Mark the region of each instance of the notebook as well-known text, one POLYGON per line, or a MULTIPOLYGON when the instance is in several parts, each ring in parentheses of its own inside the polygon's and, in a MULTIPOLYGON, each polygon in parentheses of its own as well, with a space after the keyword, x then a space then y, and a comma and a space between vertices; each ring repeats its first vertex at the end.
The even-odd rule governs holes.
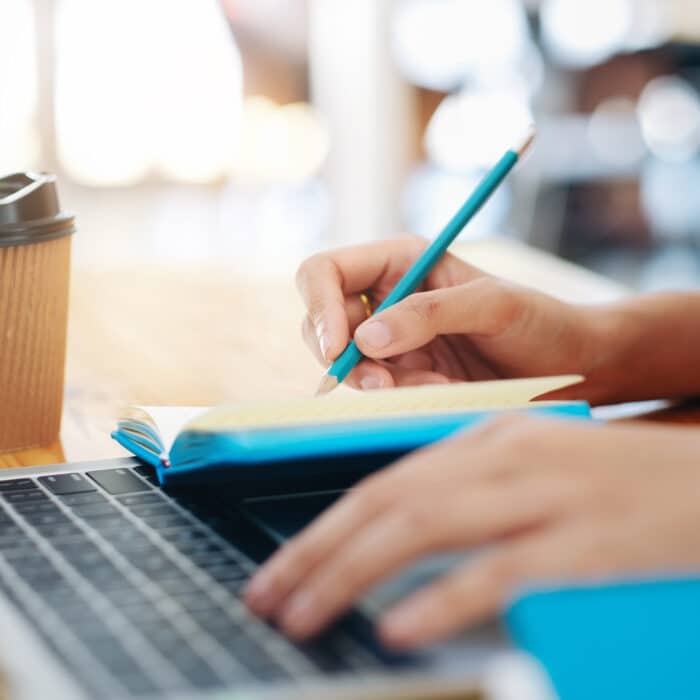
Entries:
POLYGON ((696 575, 679 575, 659 579, 605 581, 523 590, 506 612, 506 623, 513 640, 523 649, 539 660, 548 673, 557 696, 569 700, 617 700, 621 698, 690 700, 699 696, 700 670, 697 660, 697 641, 700 624, 700 580, 696 575))
POLYGON ((277 478, 353 471, 362 475, 416 448, 429 444, 503 411, 524 410, 571 417, 590 418, 590 407, 584 402, 534 401, 537 397, 583 381, 581 376, 559 376, 391 389, 368 392, 337 392, 324 397, 242 402, 206 409, 186 422, 173 438, 167 438, 147 410, 135 407, 127 409, 119 420, 113 438, 136 456, 155 467, 162 485, 193 481, 202 483, 233 480, 256 482, 277 478))

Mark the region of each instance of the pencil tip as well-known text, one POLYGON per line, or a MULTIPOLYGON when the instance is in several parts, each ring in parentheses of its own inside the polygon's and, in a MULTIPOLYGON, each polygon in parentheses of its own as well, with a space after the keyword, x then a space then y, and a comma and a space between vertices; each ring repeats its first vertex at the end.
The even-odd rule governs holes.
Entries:
POLYGON ((522 158, 527 152, 535 141, 537 134, 537 130, 535 124, 530 124, 526 133, 522 136, 522 140, 520 141, 515 149, 519 158, 522 158))
POLYGON ((338 381, 336 377, 327 373, 323 378, 316 392, 315 396, 318 397, 329 393, 335 389, 338 385, 338 381))

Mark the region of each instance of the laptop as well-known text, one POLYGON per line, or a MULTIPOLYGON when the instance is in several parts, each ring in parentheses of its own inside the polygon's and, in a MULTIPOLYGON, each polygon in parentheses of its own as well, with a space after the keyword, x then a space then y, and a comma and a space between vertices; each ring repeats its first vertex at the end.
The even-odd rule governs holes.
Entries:
MULTIPOLYGON (((373 636, 372 615, 378 606, 425 580, 426 569, 417 569, 384 587, 312 643, 294 644, 273 627, 250 614, 240 600, 241 590, 258 565, 283 541, 336 499, 340 492, 281 494, 242 499, 233 487, 165 491, 159 485, 152 468, 127 458, 44 467, 0 470, 0 697, 13 699, 212 698, 280 699, 315 698, 476 698, 491 685, 493 689, 517 667, 519 658, 495 624, 420 654, 398 656, 381 647, 373 636)), ((528 683, 516 684, 528 698, 528 683)), ((441 566, 433 563, 433 576, 441 566)))

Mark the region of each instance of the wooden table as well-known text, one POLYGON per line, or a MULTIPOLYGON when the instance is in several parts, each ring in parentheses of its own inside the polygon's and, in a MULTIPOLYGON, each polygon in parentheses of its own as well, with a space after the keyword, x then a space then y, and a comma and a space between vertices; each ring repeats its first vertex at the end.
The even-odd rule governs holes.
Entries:
MULTIPOLYGON (((0 456, 0 466, 40 465, 72 460, 90 460, 126 454, 108 437, 121 404, 208 406, 219 402, 262 397, 309 395, 319 382, 320 370, 301 342, 300 327, 303 310, 293 285, 294 264, 286 274, 271 278, 255 272, 254 262, 243 271, 219 266, 150 266, 125 268, 77 267, 73 274, 64 419, 61 440, 44 448, 0 456)), ((479 267, 572 301, 605 301, 620 297, 626 290, 607 280, 507 239, 491 239, 459 245, 458 252, 479 267)), ((684 408, 659 416, 664 420, 700 422, 700 408, 684 408)))

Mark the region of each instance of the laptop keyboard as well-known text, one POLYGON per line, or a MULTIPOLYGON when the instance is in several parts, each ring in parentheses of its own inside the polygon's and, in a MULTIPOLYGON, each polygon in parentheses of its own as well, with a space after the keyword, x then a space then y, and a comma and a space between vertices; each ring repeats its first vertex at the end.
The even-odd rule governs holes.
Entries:
POLYGON ((295 646, 272 628, 249 614, 239 598, 242 587, 257 565, 235 546, 229 505, 215 496, 167 495, 158 488, 153 471, 146 467, 135 467, 0 481, 0 591, 10 598, 93 697, 143 696, 232 687, 263 681, 292 681, 322 672, 376 669, 383 661, 363 643, 337 629, 314 645, 295 646))

